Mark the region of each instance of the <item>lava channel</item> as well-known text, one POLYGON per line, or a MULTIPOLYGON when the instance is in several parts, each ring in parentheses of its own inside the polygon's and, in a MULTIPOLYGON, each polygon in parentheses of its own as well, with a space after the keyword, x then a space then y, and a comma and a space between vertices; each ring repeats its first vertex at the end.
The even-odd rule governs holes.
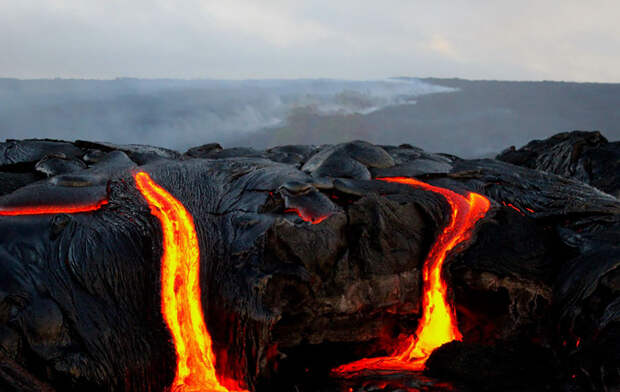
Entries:
POLYGON ((62 213, 69 214, 87 212, 98 210, 109 202, 105 199, 91 204, 73 205, 44 205, 36 206, 14 207, 4 208, 0 209, 0 216, 36 215, 53 214, 60 214, 62 213))
POLYGON ((176 392, 203 391, 225 392, 236 391, 244 391, 232 380, 218 379, 215 367, 215 356, 212 349, 212 341, 205 324, 201 301, 201 292, 199 282, 199 245, 192 216, 178 200, 151 179, 147 172, 137 172, 134 177, 137 187, 149 205, 152 213, 161 223, 163 235, 163 253, 161 265, 161 308, 163 316, 172 336, 177 356, 177 366, 175 378, 170 390, 176 392))
POLYGON ((347 364, 342 365, 332 370, 332 374, 338 377, 349 378, 366 371, 384 372, 415 371, 422 371, 432 351, 444 344, 456 340, 461 340, 462 336, 458 329, 455 310, 447 297, 447 284, 442 278, 442 266, 447 254, 458 244, 468 239, 477 221, 485 215, 491 206, 489 200, 481 195, 472 192, 464 196, 450 190, 427 184, 412 178, 402 177, 391 177, 378 180, 404 184, 441 194, 449 204, 451 209, 450 221, 440 234, 431 249, 423 266, 423 312, 415 334, 409 336, 398 343, 390 356, 370 358, 366 358, 347 364))

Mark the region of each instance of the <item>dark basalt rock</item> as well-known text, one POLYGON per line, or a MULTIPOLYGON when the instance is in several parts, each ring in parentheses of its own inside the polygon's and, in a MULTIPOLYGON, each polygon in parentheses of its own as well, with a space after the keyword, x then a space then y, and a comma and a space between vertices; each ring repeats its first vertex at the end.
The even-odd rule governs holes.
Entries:
POLYGON ((588 183, 600 189, 617 197, 620 197, 620 180, 617 174, 620 170, 620 142, 609 143, 607 139, 597 131, 592 132, 575 131, 558 134, 544 140, 534 140, 518 150, 513 146, 498 155, 496 159, 530 168, 549 172, 588 183))
POLYGON ((191 148, 187 150, 184 154, 185 156, 195 158, 204 158, 208 157, 208 154, 221 151, 224 148, 218 143, 210 143, 196 147, 191 148))
POLYGON ((315 154, 303 165, 302 170, 308 172, 315 177, 335 177, 367 180, 372 178, 368 168, 382 168, 391 167, 395 164, 393 158, 384 150, 381 147, 372 145, 366 142, 358 141, 325 147, 315 154))
POLYGON ((274 161, 284 163, 295 165, 302 165, 317 149, 317 147, 304 145, 287 145, 285 146, 279 146, 267 150, 268 158, 274 161))
POLYGON ((428 153, 420 149, 407 146, 403 148, 399 147, 384 146, 384 149, 393 156, 395 164, 389 167, 372 168, 371 171, 374 178, 381 177, 408 177, 434 173, 441 173, 445 174, 451 172, 453 160, 439 154, 428 153))
POLYGON ((24 186, 37 181, 44 177, 39 173, 32 172, 24 173, 20 173, 4 172, 0 171, 0 196, 10 193, 24 186))
POLYGON ((218 159, 235 158, 244 157, 265 158, 266 154, 262 152, 249 148, 240 147, 223 149, 217 147, 220 145, 216 145, 211 148, 206 147, 202 149, 197 151, 192 149, 188 150, 187 155, 190 156, 209 159, 218 159))
POLYGON ((141 165, 162 159, 179 159, 182 155, 176 151, 165 148, 145 145, 117 145, 112 143, 102 142, 96 142, 77 140, 74 145, 83 149, 89 149, 98 150, 106 152, 113 151, 121 151, 127 154, 132 160, 141 165))
POLYGON ((35 164, 35 169, 49 177, 74 172, 84 169, 88 166, 80 160, 76 159, 69 159, 63 154, 55 154, 51 155, 47 155, 35 164))
POLYGON ((29 163, 34 164, 48 154, 61 154, 65 157, 76 158, 82 154, 81 149, 74 145, 68 142, 51 140, 46 139, 42 140, 31 139, 33 140, 8 140, 7 142, 0 144, 0 166, 16 165, 22 163, 29 163))
POLYGON ((476 390, 489 391, 536 391, 551 390, 558 376, 555 359, 551 350, 538 345, 509 342, 488 346, 469 344, 455 341, 444 345, 433 352, 427 363, 427 374, 435 378, 457 380, 469 385, 475 386, 476 390))
MULTIPOLYGON (((448 344, 433 353, 428 368, 430 379, 405 373, 380 382, 346 381, 346 390, 413 390, 613 390, 620 387, 620 273, 620 201, 564 172, 562 152, 579 134, 533 145, 528 160, 511 159, 514 164, 491 159, 473 160, 426 152, 411 146, 376 146, 360 141, 332 146, 279 146, 266 151, 205 145, 182 154, 149 146, 119 146, 107 143, 43 141, 10 141, 0 145, 0 209, 32 205, 89 204, 106 198, 109 204, 87 213, 0 217, 0 390, 59 390, 161 391, 173 381, 176 355, 160 312, 161 228, 133 183, 133 172, 143 170, 178 199, 193 216, 200 246, 202 301, 219 368, 246 382, 251 390, 336 391, 345 385, 328 379, 328 369, 346 361, 383 354, 400 335, 413 333, 420 314, 422 286, 421 269, 431 244, 448 219, 449 207, 440 195, 407 186, 373 179, 388 176, 409 176, 459 192, 474 191, 491 199, 492 207, 468 241, 459 245, 449 256, 444 270, 465 342, 448 344), (531 161, 550 162, 559 161, 541 171, 526 167, 531 161), (54 159, 77 163, 67 170, 47 162, 54 159), (310 218, 323 218, 318 224, 309 223, 310 218)), ((575 168, 587 157, 594 163, 601 148, 612 148, 602 137, 581 149, 575 168)), ((593 170, 587 180, 594 186, 601 171, 593 170)), ((606 173, 608 182, 618 181, 619 171, 606 173)))
POLYGON ((94 164, 98 162, 107 155, 106 154, 106 153, 100 150, 92 149, 90 149, 86 151, 86 153, 82 156, 82 160, 87 164, 94 164))

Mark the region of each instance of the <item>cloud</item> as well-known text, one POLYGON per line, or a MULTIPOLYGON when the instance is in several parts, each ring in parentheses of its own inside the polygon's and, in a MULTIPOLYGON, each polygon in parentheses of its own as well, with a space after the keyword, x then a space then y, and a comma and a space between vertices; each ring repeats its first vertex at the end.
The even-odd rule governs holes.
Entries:
POLYGON ((445 38, 439 35, 434 35, 428 42, 428 46, 431 50, 436 52, 442 55, 453 59, 458 60, 460 56, 457 51, 453 44, 445 38))
POLYGON ((265 42, 278 48, 285 48, 294 45, 313 43, 328 38, 332 32, 325 26, 311 20, 297 20, 281 8, 265 7, 262 2, 248 1, 240 1, 233 3, 218 1, 208 1, 201 4, 202 11, 212 17, 222 31, 226 31, 234 33, 244 33, 250 36, 262 38, 265 42))
POLYGON ((0 2, 0 76, 29 78, 46 77, 114 78, 118 76, 192 78, 271 78, 326 77, 356 79, 379 78, 397 75, 516 79, 559 79, 589 81, 620 81, 619 25, 616 21, 620 8, 618 1, 600 0, 595 4, 573 0, 504 2, 455 0, 450 2, 387 0, 381 2, 339 1, 229 0, 225 2, 209 0, 105 0, 23 0, 0 2))

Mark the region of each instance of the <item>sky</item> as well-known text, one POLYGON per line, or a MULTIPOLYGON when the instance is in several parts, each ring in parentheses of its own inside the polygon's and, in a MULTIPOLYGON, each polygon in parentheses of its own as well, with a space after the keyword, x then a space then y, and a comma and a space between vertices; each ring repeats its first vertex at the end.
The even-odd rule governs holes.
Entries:
POLYGON ((317 0, 313 1, 247 0, 0 0, 0 77, 29 78, 81 78, 112 79, 118 77, 248 79, 279 78, 329 78, 363 80, 400 76, 517 80, 554 80, 604 82, 620 82, 620 2, 616 0, 573 1, 569 0, 474 1, 356 0, 317 0))

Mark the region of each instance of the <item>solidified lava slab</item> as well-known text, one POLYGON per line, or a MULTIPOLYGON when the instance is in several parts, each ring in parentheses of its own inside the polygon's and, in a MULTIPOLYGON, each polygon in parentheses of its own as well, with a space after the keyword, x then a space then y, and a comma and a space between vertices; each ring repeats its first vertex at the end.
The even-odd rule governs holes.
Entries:
MULTIPOLYGON (((175 385, 180 354, 162 310, 162 280, 166 233, 161 220, 136 185, 134 175, 144 171, 192 217, 198 254, 184 259, 197 267, 201 317, 211 342, 213 368, 219 384, 233 391, 235 383, 253 391, 293 390, 308 391, 374 388, 378 383, 347 381, 344 385, 329 376, 331 368, 363 358, 385 356, 402 338, 416 333, 424 311, 424 265, 454 211, 445 197, 429 189, 375 180, 380 177, 408 177, 459 195, 478 194, 489 200, 490 208, 468 236, 446 253, 441 272, 448 302, 453 305, 462 342, 434 350, 426 365, 433 381, 418 381, 404 372, 381 384, 384 390, 398 389, 398 385, 425 390, 435 385, 476 390, 598 389, 618 387, 620 232, 620 204, 617 198, 576 179, 492 159, 463 160, 453 156, 429 153, 411 146, 378 146, 359 141, 332 146, 282 146, 265 151, 197 147, 183 154, 153 147, 29 140, 0 147, 6 153, 30 151, 0 158, 0 205, 0 235, 0 390, 57 390, 161 391, 175 385), (529 368, 518 364, 533 354, 546 360, 548 371, 517 377, 529 368), (515 363, 507 367, 487 360, 485 372, 475 370, 481 356, 515 363), (49 209, 44 206, 88 206, 92 209, 49 209), (26 208, 37 214, 7 213, 26 208), (68 162, 55 162, 61 152, 68 162)), ((598 169, 588 173, 589 184, 612 184, 612 178, 597 183, 596 174, 619 175, 598 169)), ((181 277, 173 282, 172 291, 178 293, 188 286, 181 277)), ((579 143, 583 135, 561 138, 562 144, 579 143)), ((574 147, 594 162, 593 148, 574 147)), ((618 144, 606 143, 607 157, 618 144)))

